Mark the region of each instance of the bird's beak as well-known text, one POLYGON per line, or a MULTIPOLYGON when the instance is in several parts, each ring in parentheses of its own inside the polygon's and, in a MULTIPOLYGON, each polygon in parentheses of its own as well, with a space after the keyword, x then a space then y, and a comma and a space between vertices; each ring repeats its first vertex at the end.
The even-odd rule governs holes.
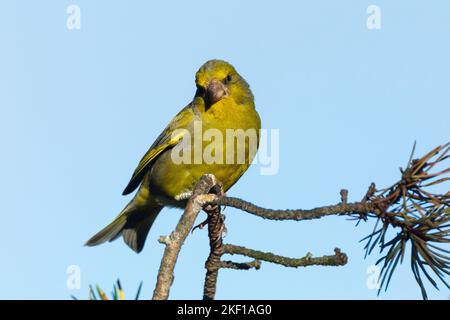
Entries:
POLYGON ((206 89, 205 96, 205 102, 207 106, 212 106, 212 105, 228 95, 228 89, 221 81, 214 79, 209 82, 209 83, 206 89))

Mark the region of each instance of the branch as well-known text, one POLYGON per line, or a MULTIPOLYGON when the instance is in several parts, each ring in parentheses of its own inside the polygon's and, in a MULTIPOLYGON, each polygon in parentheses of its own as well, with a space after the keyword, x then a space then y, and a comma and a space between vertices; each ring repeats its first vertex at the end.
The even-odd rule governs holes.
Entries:
POLYGON ((193 194, 188 201, 183 214, 177 225, 175 230, 167 237, 161 237, 160 242, 165 244, 165 248, 164 253, 159 270, 157 278, 157 283, 153 295, 153 300, 163 300, 168 299, 170 287, 172 284, 174 276, 173 275, 174 270, 181 247, 192 228, 198 214, 204 205, 212 200, 212 195, 207 194, 216 183, 216 178, 212 175, 204 175, 194 188, 193 194))
POLYGON ((411 243, 412 250, 411 263, 413 273, 425 300, 427 296, 421 275, 425 275, 432 285, 437 288, 437 284, 428 272, 432 271, 445 286, 450 289, 450 285, 445 281, 445 276, 450 274, 450 262, 449 251, 442 248, 442 243, 450 243, 450 191, 443 194, 435 194, 428 188, 439 186, 450 180, 446 175, 450 173, 450 168, 435 169, 450 157, 450 142, 434 149, 419 159, 414 159, 412 154, 405 170, 400 168, 401 178, 390 187, 378 190, 373 182, 363 199, 359 202, 347 203, 348 190, 341 190, 341 202, 334 205, 320 207, 309 210, 275 210, 262 208, 242 199, 227 197, 219 197, 215 199, 216 203, 237 208, 260 217, 273 220, 307 220, 320 218, 331 215, 349 215, 358 221, 376 217, 377 222, 372 233, 366 237, 366 256, 371 253, 377 245, 382 253, 386 248, 387 252, 376 264, 383 263, 381 274, 381 287, 387 288, 394 271, 398 263, 403 261, 407 243, 411 243), (389 240, 385 239, 389 227, 400 230, 397 236, 389 240))
MULTIPOLYGON (((216 204, 205 206, 204 210, 208 215, 208 219, 204 222, 208 224, 208 233, 210 244, 210 253, 204 267, 207 269, 205 279, 203 300, 211 300, 215 297, 218 274, 221 264, 220 260, 223 253, 223 246, 222 235, 226 229, 224 222, 224 217, 221 213, 220 205, 216 204)), ((222 196, 224 192, 220 185, 216 185, 216 193, 222 196)))
POLYGON ((342 266, 346 264, 348 260, 346 254, 341 252, 340 248, 335 248, 335 254, 319 257, 313 257, 311 253, 308 253, 305 257, 299 258, 291 258, 278 255, 274 254, 270 252, 264 252, 247 248, 245 247, 228 244, 224 245, 224 254, 230 254, 232 255, 237 254, 247 256, 255 259, 278 264, 287 267, 303 267, 315 265, 328 266, 342 266))
MULTIPOLYGON (((279 264, 288 267, 295 267, 317 265, 338 266, 347 264, 347 256, 341 252, 337 247, 335 250, 335 255, 313 258, 309 252, 305 257, 299 259, 289 258, 278 255, 268 252, 264 252, 229 244, 223 245, 222 235, 226 229, 223 216, 219 205, 217 204, 217 200, 223 198, 224 191, 220 185, 216 185, 215 191, 216 197, 214 198, 216 202, 205 205, 204 210, 207 214, 208 218, 198 226, 202 227, 208 224, 208 234, 210 242, 210 254, 204 266, 207 270, 204 283, 204 291, 203 300, 212 300, 215 298, 218 275, 220 268, 227 268, 239 270, 247 270, 251 268, 260 269, 260 260, 279 264), (252 262, 248 263, 222 262, 221 258, 223 254, 238 254, 247 256, 256 259, 252 262)), ((343 202, 345 202, 343 195, 343 202)))
POLYGON ((348 204, 344 202, 339 203, 334 205, 319 207, 313 209, 305 210, 300 209, 296 210, 277 210, 262 208, 242 199, 231 197, 224 197, 216 199, 218 204, 236 208, 265 219, 274 220, 297 220, 295 221, 316 219, 331 215, 350 215, 355 214, 362 215, 377 211, 376 207, 370 203, 356 202, 348 204))
POLYGON ((366 254, 370 254, 377 244, 381 252, 387 248, 387 252, 376 264, 383 262, 381 274, 383 286, 387 287, 398 262, 403 260, 406 245, 409 241, 412 247, 411 264, 414 276, 422 290, 423 297, 427 298, 421 275, 423 273, 436 288, 436 283, 428 273, 430 269, 450 289, 443 276, 450 274, 450 252, 438 246, 450 242, 450 192, 443 194, 433 194, 429 187, 441 186, 450 179, 442 176, 450 172, 450 167, 436 172, 431 172, 450 157, 450 142, 433 150, 419 159, 412 159, 412 154, 405 170, 401 169, 401 179, 388 188, 377 189, 373 182, 360 202, 347 203, 348 192, 341 189, 341 202, 308 210, 275 210, 263 208, 241 199, 224 196, 220 185, 212 175, 205 175, 197 184, 181 218, 174 232, 169 237, 162 237, 159 241, 166 244, 153 299, 167 299, 173 279, 173 272, 180 249, 193 225, 199 212, 203 207, 209 218, 200 227, 208 224, 208 233, 210 241, 210 253, 205 266, 207 270, 204 288, 204 299, 214 299, 219 268, 246 269, 259 267, 259 260, 280 264, 289 267, 296 267, 314 265, 331 265, 335 266, 347 264, 347 257, 339 249, 335 249, 335 255, 313 258, 311 254, 299 259, 285 257, 274 254, 222 243, 222 234, 225 229, 223 216, 220 212, 220 205, 231 206, 266 219, 279 220, 307 220, 320 218, 331 215, 347 215, 358 221, 376 218, 377 222, 372 233, 363 240, 367 240, 366 254), (221 256, 226 253, 243 255, 256 259, 253 263, 221 262, 221 256), (398 228, 398 235, 389 240, 385 239, 388 228, 398 228))

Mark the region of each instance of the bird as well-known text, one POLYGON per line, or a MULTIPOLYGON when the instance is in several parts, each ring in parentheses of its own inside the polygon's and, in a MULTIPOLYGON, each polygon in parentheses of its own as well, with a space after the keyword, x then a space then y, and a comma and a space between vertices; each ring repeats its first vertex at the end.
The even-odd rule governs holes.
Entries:
MULTIPOLYGON (((214 59, 206 62, 197 70, 195 77, 196 92, 192 101, 177 114, 157 138, 140 161, 123 193, 127 195, 138 189, 134 196, 115 219, 86 242, 85 246, 94 246, 123 237, 124 242, 136 253, 141 252, 150 229, 161 210, 166 207, 184 208, 196 184, 204 174, 213 174, 222 185, 225 193, 235 184, 249 167, 255 156, 259 145, 261 124, 260 117, 255 107, 254 96, 247 81, 241 76, 231 64, 223 60, 214 59), (196 161, 195 155, 200 147, 200 154, 207 151, 208 145, 196 144, 199 138, 195 136, 199 127, 204 134, 209 131, 215 138, 215 148, 208 149, 213 160, 203 159, 196 161), (232 145, 227 137, 229 132, 249 133, 242 139, 233 135, 232 145), (177 161, 176 154, 181 155, 186 161, 177 161), (239 159, 239 150, 244 150, 244 155, 239 159)), ((200 138, 206 140, 204 136, 200 138)))

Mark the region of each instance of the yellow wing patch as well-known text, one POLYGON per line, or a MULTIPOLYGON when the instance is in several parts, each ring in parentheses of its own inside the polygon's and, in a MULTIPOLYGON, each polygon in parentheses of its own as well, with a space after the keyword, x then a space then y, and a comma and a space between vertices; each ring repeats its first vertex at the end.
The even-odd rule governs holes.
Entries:
POLYGON ((155 146, 148 151, 141 160, 133 174, 131 179, 127 186, 123 192, 123 195, 127 195, 135 190, 141 182, 146 172, 149 168, 152 162, 164 151, 174 146, 183 138, 184 132, 180 132, 180 133, 176 135, 166 142, 159 145, 155 146))

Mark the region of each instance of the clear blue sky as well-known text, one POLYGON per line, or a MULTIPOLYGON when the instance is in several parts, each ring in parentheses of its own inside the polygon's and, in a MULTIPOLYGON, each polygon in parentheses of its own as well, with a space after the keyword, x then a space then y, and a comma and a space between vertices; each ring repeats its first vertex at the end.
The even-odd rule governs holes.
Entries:
MULTIPOLYGON (((151 297, 163 248, 157 241, 158 236, 170 234, 182 211, 165 208, 151 231, 143 252, 137 256, 121 240, 93 248, 82 246, 88 238, 116 216, 129 199, 120 195, 140 158, 167 123, 194 95, 194 74, 201 64, 212 57, 230 61, 251 84, 264 128, 280 129, 280 169, 277 175, 263 176, 254 165, 229 193, 271 208, 308 208, 338 202, 340 188, 349 188, 349 200, 360 200, 372 180, 380 186, 389 185, 399 177, 399 166, 405 166, 415 139, 418 155, 448 141, 450 134, 450 62, 450 3, 442 1, 225 1, 5 1, 0 8, 0 143, 1 147, 0 170, 1 217, 0 248, 0 298, 49 298, 66 299, 72 294, 80 298, 88 297, 88 285, 97 283, 109 292, 115 279, 120 277, 128 297, 132 296, 140 281, 144 280, 143 297, 151 297), (69 31, 66 26, 67 8, 72 3, 81 8, 81 29, 69 31), (381 30, 368 30, 366 9, 371 3, 381 7, 381 30), (68 290, 66 270, 71 264, 81 267, 81 290, 68 290)), ((271 222, 228 208, 226 212, 228 231, 227 242, 291 256, 302 256, 310 250, 316 256, 332 253, 336 245, 349 255, 349 263, 344 267, 313 267, 293 270, 264 262, 260 271, 220 271, 217 298, 330 298, 377 299, 376 290, 367 289, 367 268, 378 259, 377 253, 364 260, 363 244, 357 242, 372 229, 372 222, 358 227, 343 217, 334 217, 308 222, 271 222)), ((201 298, 208 244, 205 231, 196 231, 187 240, 179 259, 170 298, 201 298)), ((379 298, 419 299, 422 295, 406 262, 393 277, 390 289, 379 298)), ((429 290, 430 299, 447 299, 450 293, 441 285, 441 291, 429 290)))

